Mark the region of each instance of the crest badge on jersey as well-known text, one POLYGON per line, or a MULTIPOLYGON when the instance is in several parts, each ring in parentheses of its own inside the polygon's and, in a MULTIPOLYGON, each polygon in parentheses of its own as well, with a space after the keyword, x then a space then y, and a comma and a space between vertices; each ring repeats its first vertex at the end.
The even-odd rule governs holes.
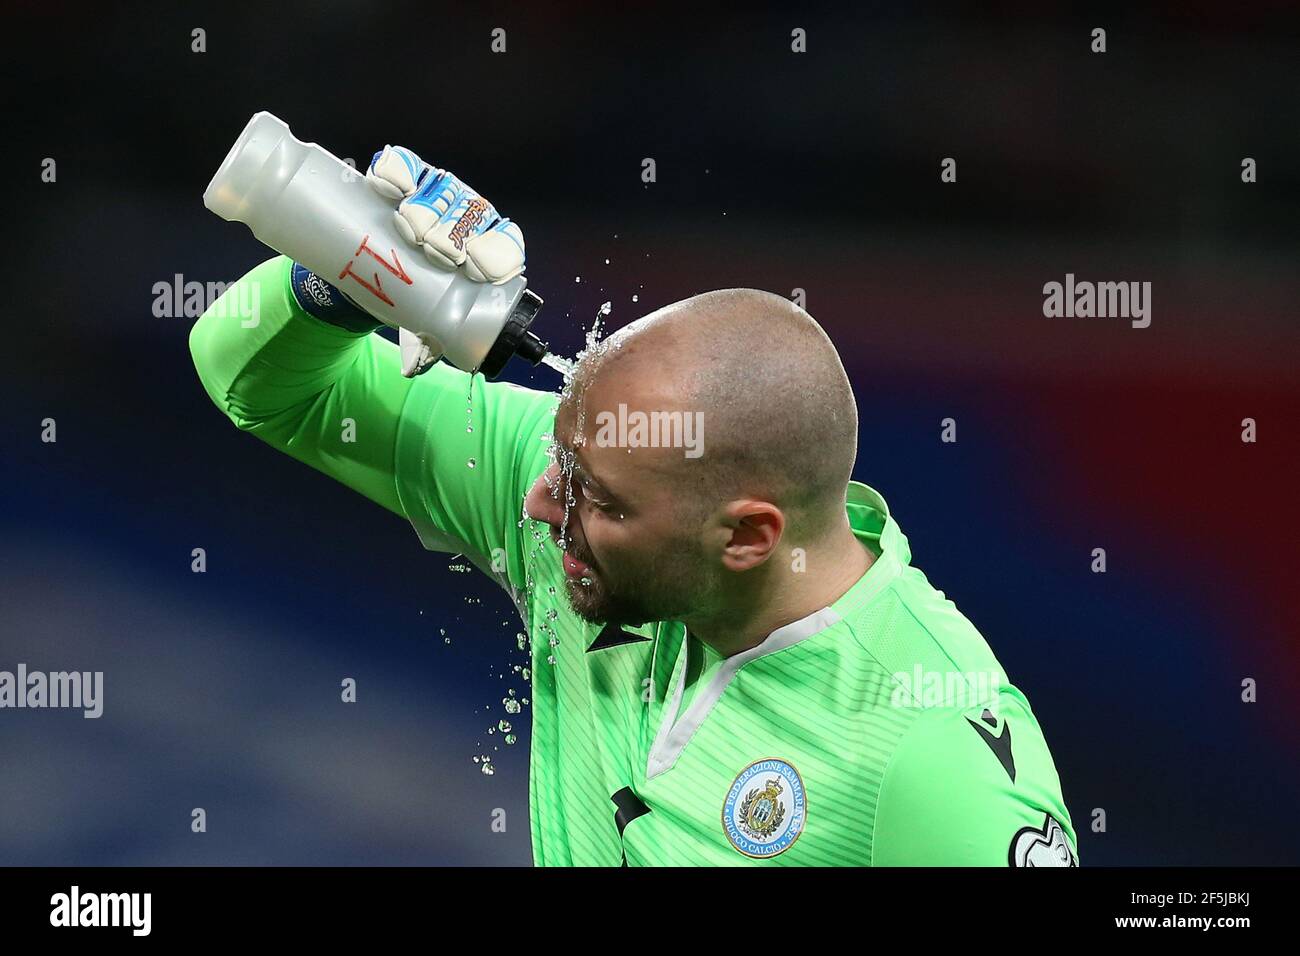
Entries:
POLYGON ((767 758, 749 765, 735 779, 724 802, 722 821, 725 832, 735 849, 749 857, 761 859, 771 858, 787 850, 803 831, 806 819, 806 797, 802 779, 792 765, 781 759, 767 758))
POLYGON ((1060 825, 1050 814, 1046 814, 1041 828, 1024 827, 1013 836, 1009 852, 1009 865, 1013 867, 1077 867, 1078 862, 1060 825))

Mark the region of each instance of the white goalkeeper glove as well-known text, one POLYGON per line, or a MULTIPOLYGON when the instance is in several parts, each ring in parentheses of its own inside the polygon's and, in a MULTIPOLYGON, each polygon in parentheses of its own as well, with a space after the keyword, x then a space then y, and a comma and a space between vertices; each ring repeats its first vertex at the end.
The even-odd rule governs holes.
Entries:
MULTIPOLYGON (((445 269, 461 269, 474 281, 502 284, 520 274, 526 265, 523 234, 517 224, 499 215, 491 203, 449 171, 426 164, 414 152, 403 147, 387 145, 374 156, 365 176, 373 188, 386 198, 399 201, 393 217, 398 230, 406 240, 420 247, 432 263, 445 269)), ((421 335, 399 328, 403 376, 412 377, 429 369, 441 354, 441 346, 424 342, 421 335)))

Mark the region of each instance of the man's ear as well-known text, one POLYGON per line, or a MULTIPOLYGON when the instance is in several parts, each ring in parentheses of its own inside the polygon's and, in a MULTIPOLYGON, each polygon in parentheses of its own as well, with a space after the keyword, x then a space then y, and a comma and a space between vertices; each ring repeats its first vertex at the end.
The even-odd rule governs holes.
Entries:
POLYGON ((746 499, 733 502, 726 509, 730 535, 723 549, 722 561, 729 570, 744 571, 763 563, 775 551, 784 530, 785 520, 781 510, 771 503, 755 499, 746 499))

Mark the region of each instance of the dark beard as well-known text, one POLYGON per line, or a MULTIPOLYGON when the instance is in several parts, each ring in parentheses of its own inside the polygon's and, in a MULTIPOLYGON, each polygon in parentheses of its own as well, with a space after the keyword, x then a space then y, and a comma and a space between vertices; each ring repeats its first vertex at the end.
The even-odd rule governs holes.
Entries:
MULTIPOLYGON (((695 571, 678 571, 672 574, 666 574, 656 561, 634 578, 640 581, 668 582, 659 593, 647 594, 643 588, 639 593, 613 592, 607 587, 605 578, 592 576, 590 586, 582 586, 580 579, 566 578, 566 590, 571 608, 581 618, 591 623, 610 624, 617 626, 638 626, 657 621, 681 619, 693 609, 708 592, 707 576, 695 571)), ((683 548, 662 551, 667 561, 681 561, 683 548)))
POLYGON ((643 606, 637 600, 609 594, 600 581, 593 579, 589 586, 583 586, 579 579, 567 579, 566 590, 571 608, 577 616, 590 623, 611 624, 618 626, 639 626, 661 618, 643 606))

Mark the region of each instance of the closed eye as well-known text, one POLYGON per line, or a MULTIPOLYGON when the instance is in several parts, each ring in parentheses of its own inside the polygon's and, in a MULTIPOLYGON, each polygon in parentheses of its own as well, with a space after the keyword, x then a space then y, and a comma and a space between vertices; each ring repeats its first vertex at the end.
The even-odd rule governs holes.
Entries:
POLYGON ((594 507, 600 511, 610 511, 613 507, 612 503, 601 498, 593 493, 589 485, 585 481, 581 481, 576 483, 581 492, 583 497, 594 507))

